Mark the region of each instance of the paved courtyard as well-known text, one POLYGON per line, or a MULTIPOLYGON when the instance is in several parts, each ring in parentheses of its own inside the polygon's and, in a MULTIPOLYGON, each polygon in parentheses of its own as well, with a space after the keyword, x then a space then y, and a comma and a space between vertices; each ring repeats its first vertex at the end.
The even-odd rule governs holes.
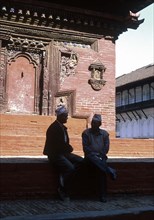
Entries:
POLYGON ((46 220, 53 219, 51 220, 70 219, 74 219, 78 217, 82 217, 86 216, 87 219, 93 216, 106 215, 110 215, 122 212, 137 212, 143 210, 152 210, 154 215, 154 199, 153 195, 129 195, 125 194, 123 195, 109 195, 107 203, 100 202, 97 198, 79 199, 72 198, 69 202, 63 202, 56 199, 52 200, 48 199, 44 199, 40 200, 41 199, 19 200, 2 200, 0 207, 0 219, 5 220, 31 220, 35 219, 40 220, 46 220))

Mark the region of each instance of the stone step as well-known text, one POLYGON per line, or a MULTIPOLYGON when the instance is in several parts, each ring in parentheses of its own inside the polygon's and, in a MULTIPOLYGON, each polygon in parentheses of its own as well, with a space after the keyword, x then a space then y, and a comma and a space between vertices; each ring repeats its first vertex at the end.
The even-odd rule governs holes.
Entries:
MULTIPOLYGON (((29 155, 33 156, 38 155, 42 156, 43 149, 45 142, 46 131, 48 127, 55 119, 55 117, 35 115, 18 115, 0 114, 0 130, 1 138, 0 136, 1 148, 1 155, 7 156, 8 155, 10 156, 29 155)), ((154 152, 154 139, 126 139, 114 138, 111 135, 110 142, 110 150, 108 155, 112 157, 151 157, 154 152)), ((82 144, 81 135, 82 131, 86 128, 87 124, 86 120, 84 119, 69 118, 67 124, 70 140, 70 142, 74 148, 74 152, 79 154, 83 156, 82 144)))

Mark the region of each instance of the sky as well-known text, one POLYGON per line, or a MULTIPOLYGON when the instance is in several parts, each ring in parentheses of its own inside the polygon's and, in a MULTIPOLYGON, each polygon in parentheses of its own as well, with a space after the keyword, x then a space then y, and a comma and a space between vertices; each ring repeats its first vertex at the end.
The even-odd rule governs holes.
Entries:
POLYGON ((154 63, 154 10, 154 4, 151 4, 151 5, 147 7, 139 12, 140 13, 139 20, 144 18, 145 19, 143 23, 135 30, 134 29, 130 29, 129 28, 127 32, 122 33, 116 41, 116 77, 120 76, 121 75, 129 73, 137 69, 153 63, 154 63))

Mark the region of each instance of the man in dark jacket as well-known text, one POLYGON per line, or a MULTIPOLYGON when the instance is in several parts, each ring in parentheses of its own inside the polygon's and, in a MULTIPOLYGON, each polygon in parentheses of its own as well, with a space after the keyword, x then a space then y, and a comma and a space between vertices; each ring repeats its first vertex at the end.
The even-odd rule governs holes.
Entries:
POLYGON ((116 178, 116 170, 112 168, 107 165, 107 154, 109 150, 110 141, 109 140, 109 134, 106 130, 99 128, 101 126, 102 122, 101 115, 99 114, 94 114, 94 115, 91 122, 91 128, 89 128, 83 131, 82 136, 82 141, 83 149, 85 157, 85 160, 95 168, 97 172, 98 171, 100 178, 100 199, 102 202, 106 202, 107 190, 106 175, 109 174, 114 181, 116 178))
POLYGON ((68 117, 68 113, 67 109, 63 106, 61 106, 57 108, 55 112, 57 117, 55 121, 48 127, 46 134, 46 139, 45 146, 43 152, 44 155, 47 155, 50 162, 59 172, 60 176, 60 186, 58 190, 59 195, 62 200, 68 200, 68 189, 67 187, 70 181, 73 174, 77 169, 83 160, 83 158, 73 153, 73 148, 69 143, 69 139, 67 131, 67 127, 63 125, 67 122, 68 117))

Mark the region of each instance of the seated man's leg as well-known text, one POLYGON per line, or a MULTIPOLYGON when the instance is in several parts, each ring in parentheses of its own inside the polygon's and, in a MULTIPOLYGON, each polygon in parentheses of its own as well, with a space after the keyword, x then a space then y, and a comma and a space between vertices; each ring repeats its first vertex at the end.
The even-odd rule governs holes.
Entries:
POLYGON ((100 158, 96 156, 90 156, 92 155, 88 156, 88 159, 97 167, 103 172, 105 172, 105 173, 110 175, 113 181, 114 180, 117 178, 116 170, 108 166, 107 162, 105 158, 100 158))
POLYGON ((103 172, 108 173, 108 167, 106 161, 106 159, 103 159, 99 157, 92 155, 88 155, 87 159, 93 163, 97 168, 98 166, 98 170, 99 169, 103 172))
POLYGON ((80 174, 81 174, 82 166, 83 162, 83 158, 81 156, 71 153, 67 154, 65 154, 65 157, 71 162, 74 167, 74 171, 73 169, 71 173, 69 176, 67 183, 66 183, 68 188, 72 190, 76 183, 76 181, 78 182, 80 174))
POLYGON ((99 170, 98 175, 99 175, 98 179, 99 177, 99 185, 100 183, 99 188, 99 198, 101 202, 106 202, 107 200, 107 177, 106 173, 99 170))
POLYGON ((52 161, 49 159, 50 161, 57 170, 58 170, 59 174, 59 185, 60 185, 58 189, 58 193, 59 193, 61 199, 64 200, 65 200, 66 197, 68 197, 68 192, 67 183, 69 180, 69 178, 73 172, 75 168, 74 167, 74 166, 65 156, 61 155, 57 157, 53 160, 52 161))
POLYGON ((96 160, 91 160, 88 158, 86 158, 86 163, 88 164, 90 171, 91 172, 95 172, 97 180, 98 188, 99 198, 101 202, 106 202, 107 194, 107 175, 105 171, 106 171, 106 168, 105 170, 103 166, 103 169, 100 169, 100 166, 103 164, 99 162, 97 164, 96 160))
POLYGON ((110 167, 108 167, 110 175, 111 175, 112 180, 116 180, 117 178, 117 174, 116 170, 110 167))
POLYGON ((69 177, 73 172, 75 168, 74 165, 64 156, 62 155, 58 157, 57 156, 56 160, 53 161, 53 165, 57 168, 60 174, 62 174, 64 181, 64 185, 65 183, 69 177))
POLYGON ((74 165, 75 169, 78 169, 76 168, 80 167, 81 163, 82 165, 83 160, 84 159, 80 156, 73 153, 70 153, 65 155, 68 160, 74 165))

